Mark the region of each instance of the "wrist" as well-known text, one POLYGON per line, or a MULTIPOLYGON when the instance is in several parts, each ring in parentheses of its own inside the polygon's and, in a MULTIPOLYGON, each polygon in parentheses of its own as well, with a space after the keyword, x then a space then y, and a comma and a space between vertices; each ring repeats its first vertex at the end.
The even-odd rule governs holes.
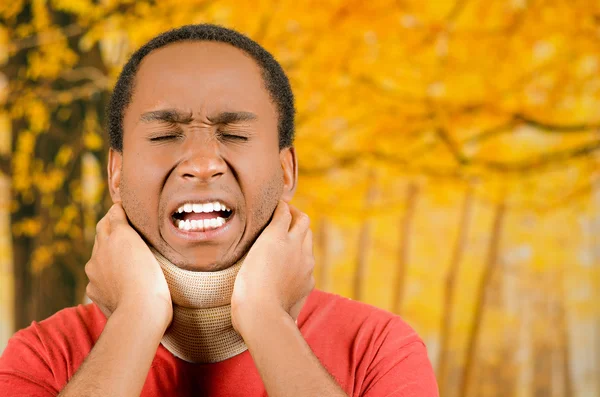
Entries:
POLYGON ((166 331, 172 320, 172 306, 164 302, 154 302, 146 300, 137 301, 131 300, 126 300, 116 308, 115 313, 119 312, 131 319, 140 322, 162 334, 166 331))
POLYGON ((293 321, 288 313, 279 305, 270 300, 265 300, 261 301, 255 300, 232 304, 232 323, 237 332, 246 339, 245 335, 258 330, 258 332, 266 326, 273 324, 273 322, 284 321, 288 320, 293 321))

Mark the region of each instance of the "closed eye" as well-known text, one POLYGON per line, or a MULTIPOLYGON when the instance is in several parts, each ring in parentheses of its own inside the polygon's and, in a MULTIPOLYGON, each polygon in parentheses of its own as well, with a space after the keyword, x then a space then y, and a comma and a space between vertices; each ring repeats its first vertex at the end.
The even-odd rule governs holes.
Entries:
POLYGON ((238 141, 243 142, 248 141, 249 138, 247 136, 231 134, 221 133, 218 134, 218 135, 220 139, 225 140, 238 141))
POLYGON ((230 139, 247 141, 249 137, 236 135, 228 134, 222 134, 224 135, 220 135, 225 139, 230 139))
POLYGON ((163 142, 180 138, 182 137, 182 134, 167 134, 163 135, 153 136, 148 139, 152 142, 163 142))

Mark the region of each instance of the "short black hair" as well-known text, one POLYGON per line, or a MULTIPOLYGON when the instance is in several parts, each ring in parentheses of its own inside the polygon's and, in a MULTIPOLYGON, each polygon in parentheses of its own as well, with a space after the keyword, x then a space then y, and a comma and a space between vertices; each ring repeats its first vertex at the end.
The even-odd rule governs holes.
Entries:
POLYGON ((221 26, 210 24, 196 24, 179 27, 163 33, 150 40, 133 54, 123 68, 116 83, 109 102, 107 111, 109 143, 110 147, 119 152, 123 150, 123 125, 124 113, 132 98, 136 74, 142 59, 153 51, 173 43, 189 41, 211 41, 229 44, 243 51, 256 61, 261 70, 264 83, 278 111, 278 123, 279 145, 280 149, 292 146, 294 138, 294 118, 295 114, 293 93, 288 79, 282 67, 268 51, 248 37, 236 31, 221 26))

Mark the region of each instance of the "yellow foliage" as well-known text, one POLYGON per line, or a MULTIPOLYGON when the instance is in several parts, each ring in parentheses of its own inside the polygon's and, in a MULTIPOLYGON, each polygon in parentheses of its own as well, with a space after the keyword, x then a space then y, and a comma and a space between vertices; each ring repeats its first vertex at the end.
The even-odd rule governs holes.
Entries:
POLYGON ((75 52, 67 48, 65 44, 66 40, 62 35, 58 29, 54 31, 48 31, 46 34, 50 36, 54 36, 51 43, 44 46, 38 51, 29 54, 28 58, 29 64, 28 73, 28 77, 34 80, 42 78, 57 78, 65 68, 70 68, 77 62, 78 58, 75 52))
POLYGON ((12 19, 17 16, 22 9, 24 4, 24 0, 15 0, 13 1, 0 2, 0 15, 8 20, 12 19))
POLYGON ((31 262, 31 270, 33 274, 39 274, 46 268, 52 264, 54 253, 51 247, 45 246, 41 246, 36 248, 33 252, 31 262))
POLYGON ((102 138, 98 133, 91 131, 87 133, 83 136, 85 148, 94 151, 100 150, 103 146, 103 142, 102 138))
POLYGON ((13 233, 18 236, 22 236, 21 235, 33 237, 39 234, 41 229, 41 222, 37 219, 27 218, 13 225, 13 233))
POLYGON ((57 167, 63 167, 67 165, 71 160, 73 156, 73 149, 72 147, 67 145, 63 145, 55 157, 55 163, 57 167))

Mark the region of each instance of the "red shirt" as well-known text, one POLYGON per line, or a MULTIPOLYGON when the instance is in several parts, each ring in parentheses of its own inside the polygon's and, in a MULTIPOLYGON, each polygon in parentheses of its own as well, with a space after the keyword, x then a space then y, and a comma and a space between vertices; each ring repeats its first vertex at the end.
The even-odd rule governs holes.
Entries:
MULTIPOLYGON (((302 334, 322 364, 350 396, 438 397, 436 381, 423 342, 413 330, 397 316, 371 306, 335 295, 315 290, 308 299, 297 322, 302 334)), ((62 310, 49 318, 16 333, 10 340, 0 360, 0 396, 56 396, 78 369, 97 341, 107 320, 95 304, 90 304, 62 310)), ((227 360, 211 364, 192 364, 176 358, 160 344, 154 359, 141 395, 146 396, 266 396, 264 386, 252 359, 248 351, 227 360)))

